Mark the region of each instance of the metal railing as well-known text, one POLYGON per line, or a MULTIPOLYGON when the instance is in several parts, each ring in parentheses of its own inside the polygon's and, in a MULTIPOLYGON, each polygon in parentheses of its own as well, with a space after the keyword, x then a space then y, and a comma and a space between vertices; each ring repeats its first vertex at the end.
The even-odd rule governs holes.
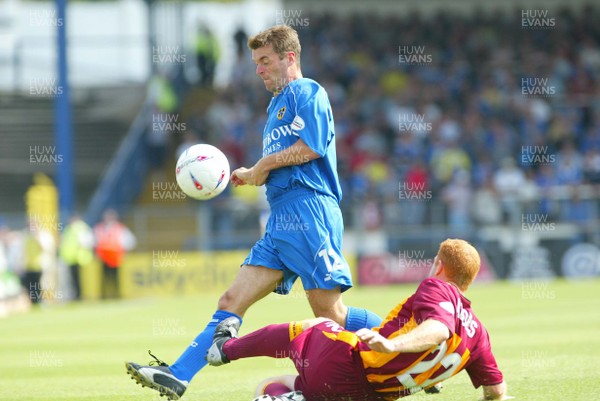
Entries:
MULTIPOLYGON (((418 242, 436 244, 452 235, 476 242, 496 241, 507 234, 514 238, 524 236, 539 241, 550 240, 558 238, 576 241, 583 240, 600 243, 600 193, 594 186, 578 186, 578 198, 573 200, 567 187, 557 187, 544 195, 553 204, 551 213, 530 208, 538 204, 539 199, 516 202, 514 210, 504 212, 497 222, 482 222, 471 218, 465 226, 449 225, 449 206, 436 196, 419 206, 424 208, 422 221, 409 221, 415 211, 407 209, 406 202, 397 202, 379 208, 380 223, 371 228, 365 218, 365 203, 347 200, 343 206, 346 231, 351 232, 358 238, 376 234, 385 242, 382 247, 392 252, 406 245, 418 242), (588 211, 588 220, 581 214, 570 214, 574 210, 580 212, 582 207, 588 211)), ((187 200, 179 206, 162 207, 158 202, 152 206, 138 207, 132 211, 130 221, 135 222, 134 231, 139 231, 143 239, 153 234, 147 232, 148 222, 154 219, 180 219, 186 215, 188 232, 196 239, 188 244, 195 249, 225 249, 248 248, 259 238, 266 212, 260 204, 248 204, 223 196, 210 203, 187 200)), ((361 242, 357 240, 356 251, 360 253, 369 252, 361 242)))

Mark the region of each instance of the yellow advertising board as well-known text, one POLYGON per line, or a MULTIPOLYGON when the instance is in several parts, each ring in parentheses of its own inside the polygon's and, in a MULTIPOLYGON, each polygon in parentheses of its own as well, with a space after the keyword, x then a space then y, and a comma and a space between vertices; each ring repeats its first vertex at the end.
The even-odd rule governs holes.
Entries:
MULTIPOLYGON (((187 295, 210 292, 219 293, 227 289, 234 279, 248 252, 244 251, 194 252, 170 251, 157 251, 140 253, 132 252, 127 255, 119 271, 119 275, 121 294, 123 298, 187 295)), ((94 299, 99 298, 101 282, 101 265, 92 263, 82 275, 84 296, 88 299, 94 299)), ((345 254, 355 278, 356 257, 345 254)))
POLYGON ((132 298, 148 296, 187 295, 214 291, 223 291, 229 286, 237 274, 240 265, 247 255, 247 251, 217 252, 154 251, 147 253, 132 253, 127 256, 120 271, 121 296, 125 298, 132 298))

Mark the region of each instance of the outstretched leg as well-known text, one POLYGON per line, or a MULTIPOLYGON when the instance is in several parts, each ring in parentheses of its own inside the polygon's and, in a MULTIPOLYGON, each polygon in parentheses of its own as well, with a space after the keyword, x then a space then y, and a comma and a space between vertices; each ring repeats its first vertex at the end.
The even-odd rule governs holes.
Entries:
POLYGON ((281 280, 283 275, 281 271, 259 266, 246 265, 242 267, 232 285, 219 300, 218 309, 206 327, 194 340, 174 364, 170 366, 163 362, 157 360, 159 366, 141 365, 131 362, 126 363, 127 371, 135 381, 143 386, 152 388, 171 399, 180 399, 194 375, 207 364, 205 356, 213 340, 217 326, 221 322, 233 319, 240 325, 244 314, 251 305, 271 292, 281 280))
POLYGON ((218 309, 207 326, 194 340, 174 364, 170 368, 174 375, 181 380, 190 381, 196 373, 206 365, 205 355, 212 343, 217 325, 222 321, 230 317, 237 317, 240 321, 250 306, 273 291, 282 277, 282 272, 264 267, 247 265, 242 267, 232 285, 219 300, 218 309))
POLYGON ((274 358, 285 358, 290 357, 290 345, 293 339, 304 331, 322 322, 329 320, 324 318, 314 318, 299 322, 295 322, 278 324, 271 324, 239 338, 232 338, 229 335, 225 342, 222 337, 215 336, 213 343, 208 352, 206 357, 209 364, 215 366, 219 366, 234 360, 251 357, 266 356, 274 358))

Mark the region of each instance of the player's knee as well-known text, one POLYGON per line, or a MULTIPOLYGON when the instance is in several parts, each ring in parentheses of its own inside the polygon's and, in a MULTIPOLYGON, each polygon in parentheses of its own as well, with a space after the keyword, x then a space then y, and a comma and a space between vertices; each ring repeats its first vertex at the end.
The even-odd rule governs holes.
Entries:
POLYGON ((325 318, 334 321, 343 326, 345 323, 347 312, 347 307, 340 302, 332 305, 328 304, 313 303, 311 306, 315 317, 320 318, 325 318))
POLYGON ((263 394, 276 395, 280 395, 294 390, 296 375, 283 375, 281 376, 271 377, 264 380, 260 382, 255 391, 255 396, 259 396, 263 394))
POLYGON ((322 317, 330 319, 341 325, 344 325, 347 312, 347 308, 342 301, 341 294, 339 288, 331 290, 317 289, 307 291, 310 305, 315 317, 322 317))

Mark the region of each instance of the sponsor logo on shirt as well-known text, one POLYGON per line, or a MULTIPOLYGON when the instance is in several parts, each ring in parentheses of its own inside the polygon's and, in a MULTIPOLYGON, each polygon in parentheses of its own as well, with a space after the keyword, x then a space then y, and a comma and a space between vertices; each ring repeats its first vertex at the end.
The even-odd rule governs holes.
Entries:
POLYGON ((292 124, 287 124, 289 125, 285 125, 273 128, 267 135, 263 137, 263 157, 270 154, 281 150, 288 146, 284 146, 280 143, 281 139, 290 136, 294 136, 298 137, 298 135, 293 129, 292 124))

